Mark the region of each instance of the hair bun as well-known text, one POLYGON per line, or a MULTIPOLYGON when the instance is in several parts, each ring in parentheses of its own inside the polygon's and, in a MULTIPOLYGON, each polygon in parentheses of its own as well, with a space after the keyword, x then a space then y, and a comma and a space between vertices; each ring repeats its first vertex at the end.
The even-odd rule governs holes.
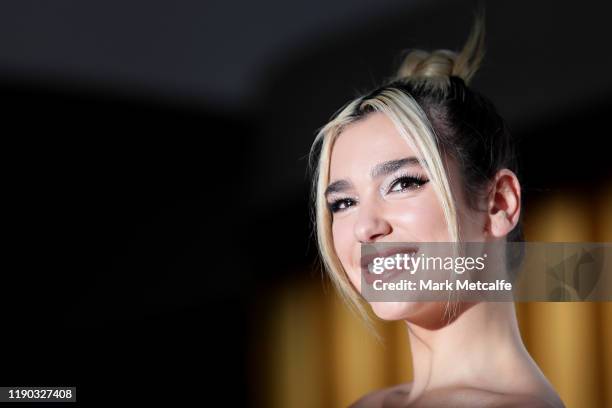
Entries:
POLYGON ((397 72, 395 79, 402 80, 421 79, 439 79, 446 80, 452 76, 460 77, 467 85, 478 69, 484 56, 484 36, 485 32, 484 17, 484 12, 480 11, 476 16, 472 29, 467 41, 460 53, 444 49, 437 50, 430 52, 419 50, 413 50, 405 57, 397 72))

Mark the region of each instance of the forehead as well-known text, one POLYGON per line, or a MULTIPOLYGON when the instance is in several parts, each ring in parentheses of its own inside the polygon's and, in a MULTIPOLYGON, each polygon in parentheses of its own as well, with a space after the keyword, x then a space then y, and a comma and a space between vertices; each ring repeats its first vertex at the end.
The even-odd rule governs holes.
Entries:
POLYGON ((391 120, 383 113, 377 112, 369 115, 364 119, 347 126, 335 141, 332 150, 330 166, 330 181, 341 179, 358 177, 367 173, 378 163, 412 156, 416 156, 405 140, 400 134, 391 120))

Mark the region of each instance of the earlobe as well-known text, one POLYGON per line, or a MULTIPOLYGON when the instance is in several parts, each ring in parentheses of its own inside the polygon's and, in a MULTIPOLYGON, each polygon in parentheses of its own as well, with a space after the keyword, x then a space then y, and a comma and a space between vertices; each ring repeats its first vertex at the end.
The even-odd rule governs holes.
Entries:
POLYGON ((500 238, 508 234, 512 228, 512 224, 508 218, 508 214, 504 210, 500 210, 490 215, 490 234, 496 238, 500 238))

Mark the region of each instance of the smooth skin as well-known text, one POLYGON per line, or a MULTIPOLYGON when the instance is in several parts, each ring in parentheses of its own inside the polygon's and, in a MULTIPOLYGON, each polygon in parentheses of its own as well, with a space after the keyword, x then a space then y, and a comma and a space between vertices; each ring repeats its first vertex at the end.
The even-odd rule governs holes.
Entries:
MULTIPOLYGON (((493 406, 564 407, 562 401, 528 353, 520 337, 514 306, 511 302, 458 304, 456 317, 450 321, 444 316, 445 304, 438 302, 370 302, 373 312, 384 320, 402 320, 406 322, 413 359, 413 382, 370 393, 354 403, 352 407, 436 407, 440 406, 467 407, 493 406)), ((353 285, 361 291, 360 244, 365 243, 392 242, 448 242, 449 238, 446 222, 438 198, 421 165, 410 158, 418 158, 385 114, 378 112, 346 127, 334 143, 330 165, 330 182, 343 187, 327 195, 328 206, 333 213, 332 233, 336 252, 353 285)), ((461 186, 463 181, 457 166, 450 158, 445 158, 452 192, 456 200, 462 240, 476 242, 503 240, 518 222, 520 213, 520 184, 515 174, 507 169, 500 170, 493 179, 488 192, 484 192, 479 211, 467 207, 461 186)))

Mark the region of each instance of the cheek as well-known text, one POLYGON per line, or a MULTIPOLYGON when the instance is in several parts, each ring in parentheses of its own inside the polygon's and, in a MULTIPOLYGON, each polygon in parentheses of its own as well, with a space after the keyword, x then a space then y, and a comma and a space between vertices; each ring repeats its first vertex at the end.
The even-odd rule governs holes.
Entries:
POLYGON ((355 256, 359 256, 360 247, 356 247, 358 244, 354 236, 353 226, 348 218, 339 220, 332 222, 332 233, 335 251, 343 267, 348 274, 349 278, 354 285, 359 288, 360 286, 360 271, 351 263, 356 262, 355 256))
POLYGON ((348 249, 350 236, 349 235, 349 228, 348 223, 340 221, 334 221, 332 224, 332 233, 335 251, 342 263, 345 268, 347 267, 346 261, 349 253, 348 249))
POLYGON ((441 242, 448 241, 449 238, 447 226, 443 211, 433 191, 429 191, 416 199, 401 200, 394 205, 392 214, 394 229, 397 235, 396 241, 402 240, 408 242, 441 242))

